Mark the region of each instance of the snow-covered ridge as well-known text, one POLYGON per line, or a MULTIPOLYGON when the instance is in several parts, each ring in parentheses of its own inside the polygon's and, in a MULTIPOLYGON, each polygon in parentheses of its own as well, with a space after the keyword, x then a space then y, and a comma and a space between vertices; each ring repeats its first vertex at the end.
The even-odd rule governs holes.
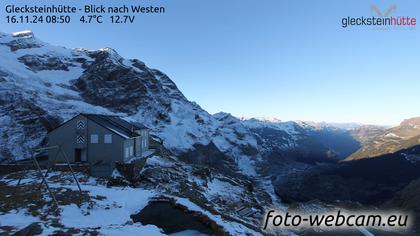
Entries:
POLYGON ((258 117, 253 117, 249 118, 243 117, 239 118, 242 120, 248 120, 252 119, 257 120, 263 122, 277 123, 281 123, 282 121, 282 120, 276 117, 268 116, 256 116, 258 117))
POLYGON ((364 124, 356 123, 335 123, 323 122, 303 121, 299 120, 287 121, 282 121, 281 119, 274 117, 260 117, 246 118, 242 117, 241 120, 247 127, 252 128, 257 128, 268 127, 277 129, 281 129, 287 131, 293 131, 293 126, 294 126, 306 129, 314 129, 333 128, 347 130, 349 130, 361 127, 364 124))
POLYGON ((300 125, 297 123, 292 121, 282 122, 279 120, 272 121, 270 120, 261 120, 257 118, 252 118, 245 120, 243 118, 242 122, 245 126, 252 129, 253 128, 269 128, 281 130, 291 134, 295 133, 297 132, 296 128, 300 125))

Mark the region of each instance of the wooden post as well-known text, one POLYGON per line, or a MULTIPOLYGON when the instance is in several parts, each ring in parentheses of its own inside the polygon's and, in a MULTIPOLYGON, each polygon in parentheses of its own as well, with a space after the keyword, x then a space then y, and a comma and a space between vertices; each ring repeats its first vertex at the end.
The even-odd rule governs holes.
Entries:
MULTIPOLYGON (((44 182, 44 179, 46 179, 49 172, 52 168, 52 167, 55 163, 57 157, 60 151, 58 149, 57 152, 54 157, 53 162, 54 163, 50 166, 48 168, 44 176, 44 178, 39 186, 39 189, 41 189, 44 182)), ((50 148, 37 149, 40 150, 51 150, 49 149, 57 148, 57 146, 54 146, 50 148)))
POLYGON ((20 176, 18 182, 16 186, 17 188, 20 184, 22 179, 25 175, 27 171, 25 165, 23 165, 23 169, 24 169, 22 174, 20 176))
POLYGON ((42 179, 42 180, 45 184, 49 193, 51 196, 57 208, 58 208, 58 203, 55 197, 55 196, 51 190, 46 180, 45 179, 41 169, 38 162, 34 156, 32 152, 31 155, 32 159, 38 170, 38 172, 40 176, 42 179))
POLYGON ((75 174, 74 173, 74 172, 71 166, 68 158, 64 151, 62 149, 60 145, 59 149, 63 155, 66 160, 67 163, 70 170, 77 185, 80 193, 82 193, 82 191, 79 183, 75 174))

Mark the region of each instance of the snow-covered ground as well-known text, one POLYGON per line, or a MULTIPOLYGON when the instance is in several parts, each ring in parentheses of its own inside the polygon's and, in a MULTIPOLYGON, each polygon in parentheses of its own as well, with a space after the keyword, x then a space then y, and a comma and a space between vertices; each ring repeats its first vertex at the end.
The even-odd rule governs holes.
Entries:
MULTIPOLYGON (((24 206, 5 212, 0 211, 0 233, 5 232, 4 228, 8 226, 13 227, 12 231, 17 231, 25 227, 34 222, 38 222, 42 225, 43 231, 42 235, 48 235, 59 230, 63 231, 75 229, 79 230, 77 234, 81 235, 84 233, 94 231, 103 235, 166 235, 161 229, 154 225, 143 225, 139 223, 133 223, 130 215, 140 212, 143 208, 147 206, 150 200, 155 197, 161 197, 164 195, 158 190, 151 190, 142 188, 120 187, 107 187, 102 180, 80 174, 78 175, 81 185, 82 191, 89 196, 89 200, 79 202, 72 198, 78 196, 77 187, 73 182, 69 173, 58 172, 54 172, 49 175, 48 180, 52 189, 56 194, 59 202, 59 214, 56 216, 48 212, 53 209, 52 200, 45 189, 41 190, 43 192, 42 197, 46 205, 37 205, 35 212, 33 207, 29 206, 24 206), (68 202, 63 203, 62 197, 59 193, 74 194, 68 202)), ((229 222, 223 219, 218 215, 214 215, 208 211, 201 208, 188 199, 169 195, 164 196, 172 198, 178 203, 186 207, 190 210, 203 213, 213 220, 227 232, 232 235, 242 235, 247 234, 258 235, 260 234, 236 222, 229 222)), ((34 186, 33 191, 40 191, 36 187, 39 182, 36 173, 31 171, 26 176, 21 183, 21 187, 15 187, 18 180, 16 177, 6 176, 0 179, 0 183, 16 190, 20 188, 30 187, 34 186)), ((188 230, 173 235, 203 235, 202 233, 192 230, 188 230)), ((220 187, 218 182, 214 182, 214 186, 209 191, 213 191, 220 187)), ((13 193, 6 196, 6 198, 14 198, 13 193)), ((0 204, 0 210, 4 210, 4 206, 0 204)))

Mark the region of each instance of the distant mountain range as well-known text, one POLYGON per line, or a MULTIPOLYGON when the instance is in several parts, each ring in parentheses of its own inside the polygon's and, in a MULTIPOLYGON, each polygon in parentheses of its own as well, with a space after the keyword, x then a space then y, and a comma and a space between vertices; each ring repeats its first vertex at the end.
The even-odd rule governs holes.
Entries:
MULTIPOLYGON (((253 133, 257 140, 260 153, 264 156, 285 156, 285 154, 289 157, 294 156, 299 159, 310 161, 321 161, 340 160, 345 158, 349 155, 354 152, 360 147, 359 143, 351 134, 350 129, 344 128, 339 128, 339 124, 318 123, 314 122, 292 121, 283 122, 279 120, 255 118, 249 119, 242 119, 242 123, 253 133)), ((342 124, 346 127, 350 127, 346 124, 342 124)))

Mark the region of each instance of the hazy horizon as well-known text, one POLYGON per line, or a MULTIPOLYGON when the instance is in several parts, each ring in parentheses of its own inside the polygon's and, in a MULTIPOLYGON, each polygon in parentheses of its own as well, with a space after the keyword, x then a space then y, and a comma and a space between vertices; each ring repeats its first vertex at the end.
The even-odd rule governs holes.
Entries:
MULTIPOLYGON (((394 127, 400 125, 400 123, 407 119, 413 118, 420 117, 420 115, 411 117, 408 117, 403 119, 399 122, 395 124, 379 124, 365 123, 353 121, 343 121, 323 120, 313 120, 293 119, 281 119, 281 117, 267 116, 255 116, 249 117, 237 115, 224 111, 218 111, 228 113, 237 118, 246 120, 250 119, 265 120, 270 121, 277 120, 281 122, 295 121, 296 123, 297 121, 304 122, 325 123, 330 124, 344 124, 371 125, 384 127, 391 128, 389 127, 394 127)), ((217 114, 218 112, 214 113, 210 113, 213 114, 217 114)))
MULTIPOLYGON (((175 2, 159 1, 146 1, 142 4, 164 5, 167 10, 165 14, 139 17, 137 23, 125 25, 85 25, 81 28, 78 22, 65 25, 4 24, 1 30, 8 33, 29 29, 40 39, 51 44, 73 48, 82 47, 92 49, 111 47, 127 58, 137 58, 145 62, 149 67, 159 69, 171 78, 188 99, 196 102, 211 114, 221 111, 230 113, 237 117, 276 117, 282 121, 295 120, 335 123, 354 123, 395 126, 405 119, 420 116, 415 110, 420 97, 418 90, 420 86, 420 54, 418 29, 408 30, 382 30, 363 27, 341 28, 341 18, 348 17, 372 16, 371 3, 364 1, 326 1, 322 2, 302 1, 201 1, 184 0, 175 2)), ((417 17, 420 1, 390 1, 386 0, 376 4, 383 12, 394 3, 397 7, 394 15, 417 17)), ((83 6, 83 1, 65 0, 59 4, 70 3, 83 6)), ((1 5, 17 4, 10 0, 4 0, 1 5)), ((124 0, 118 4, 134 2, 124 0)), ((45 4, 55 1, 47 0, 45 4)), ((94 0, 93 4, 102 2, 94 0)))

